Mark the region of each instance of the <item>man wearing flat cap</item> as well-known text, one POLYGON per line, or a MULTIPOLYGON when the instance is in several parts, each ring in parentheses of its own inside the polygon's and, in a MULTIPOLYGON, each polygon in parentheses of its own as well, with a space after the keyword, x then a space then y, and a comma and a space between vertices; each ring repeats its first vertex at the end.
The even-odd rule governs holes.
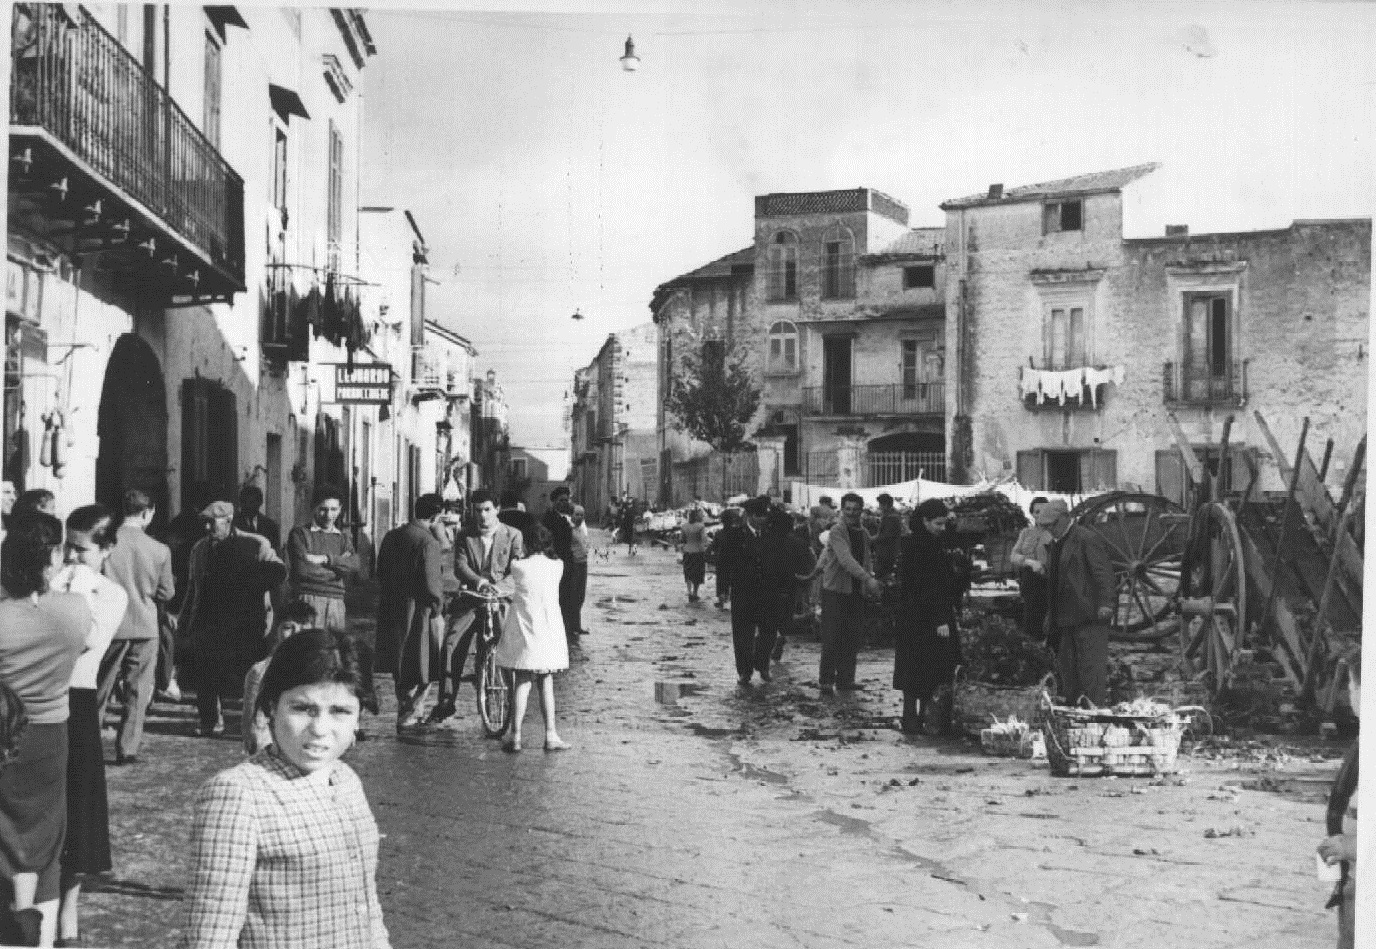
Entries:
POLYGON ((754 497, 742 503, 744 516, 739 523, 723 532, 719 546, 717 568, 719 576, 723 577, 731 605, 731 621, 735 663, 740 686, 749 685, 757 671, 765 682, 770 680, 769 664, 775 638, 767 616, 769 603, 762 559, 762 531, 770 509, 770 500, 765 497, 754 497))
POLYGON ((189 560, 187 589, 179 618, 179 628, 191 645, 199 720, 198 734, 215 737, 225 732, 220 699, 237 693, 249 668, 266 655, 271 591, 286 581, 287 569, 265 537, 238 531, 233 525, 234 505, 225 501, 212 502, 200 512, 208 533, 192 547, 189 560))
POLYGON ((1109 625, 1113 618, 1117 601, 1117 581, 1106 543, 1098 534, 1074 523, 1065 502, 1056 498, 1041 507, 1036 516, 1037 524, 1048 529, 1053 540, 1048 550, 1047 615, 1046 625, 1049 642, 1058 643, 1058 661, 1061 677, 1061 694, 1073 705, 1083 696, 1097 706, 1107 705, 1109 625))

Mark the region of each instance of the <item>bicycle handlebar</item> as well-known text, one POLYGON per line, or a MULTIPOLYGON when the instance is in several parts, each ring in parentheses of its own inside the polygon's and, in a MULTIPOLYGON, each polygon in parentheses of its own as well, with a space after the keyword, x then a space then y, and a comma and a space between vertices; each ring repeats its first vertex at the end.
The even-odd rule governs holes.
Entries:
POLYGON ((495 594, 487 594, 476 590, 462 589, 456 595, 465 597, 485 603, 490 603, 508 602, 512 599, 510 595, 497 593, 495 594))

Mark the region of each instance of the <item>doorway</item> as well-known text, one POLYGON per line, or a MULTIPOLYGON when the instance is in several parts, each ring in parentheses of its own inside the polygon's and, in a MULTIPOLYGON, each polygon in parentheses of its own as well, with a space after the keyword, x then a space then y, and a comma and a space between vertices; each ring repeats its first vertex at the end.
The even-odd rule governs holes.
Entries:
POLYGON ((823 394, 824 414, 848 415, 851 410, 852 369, 852 338, 848 336, 826 336, 823 341, 823 394))
POLYGON ((96 463, 95 501, 121 510, 123 495, 132 488, 145 491, 156 506, 158 526, 166 522, 169 512, 167 441, 168 437, 168 416, 163 376, 158 358, 146 341, 134 334, 124 334, 116 341, 105 372, 98 412, 97 430, 99 447, 96 463))

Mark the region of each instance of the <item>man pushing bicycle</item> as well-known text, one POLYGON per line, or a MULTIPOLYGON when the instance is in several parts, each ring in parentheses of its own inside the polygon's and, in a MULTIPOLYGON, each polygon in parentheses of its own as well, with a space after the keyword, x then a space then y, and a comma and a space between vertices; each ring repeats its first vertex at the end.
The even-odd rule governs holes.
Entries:
MULTIPOLYGON (((455 573, 462 587, 482 593, 495 594, 508 601, 514 590, 514 581, 511 577, 511 564, 525 556, 521 532, 498 521, 498 506, 491 492, 481 488, 469 496, 476 523, 458 538, 454 552, 455 573)), ((470 647, 477 630, 479 601, 467 596, 456 596, 450 600, 446 631, 441 654, 442 670, 439 701, 430 717, 431 723, 438 724, 457 715, 456 699, 470 647)), ((505 616, 505 601, 501 608, 501 615, 505 616)))

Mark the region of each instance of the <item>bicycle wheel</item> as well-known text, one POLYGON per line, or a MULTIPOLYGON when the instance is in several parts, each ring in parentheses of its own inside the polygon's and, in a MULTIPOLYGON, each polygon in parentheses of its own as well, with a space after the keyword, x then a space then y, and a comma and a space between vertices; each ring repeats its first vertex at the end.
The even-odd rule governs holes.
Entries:
POLYGON ((478 663, 477 686, 477 705, 486 735, 491 738, 498 738, 506 731, 510 716, 511 693, 507 675, 497 664, 495 650, 490 647, 484 647, 478 663))

